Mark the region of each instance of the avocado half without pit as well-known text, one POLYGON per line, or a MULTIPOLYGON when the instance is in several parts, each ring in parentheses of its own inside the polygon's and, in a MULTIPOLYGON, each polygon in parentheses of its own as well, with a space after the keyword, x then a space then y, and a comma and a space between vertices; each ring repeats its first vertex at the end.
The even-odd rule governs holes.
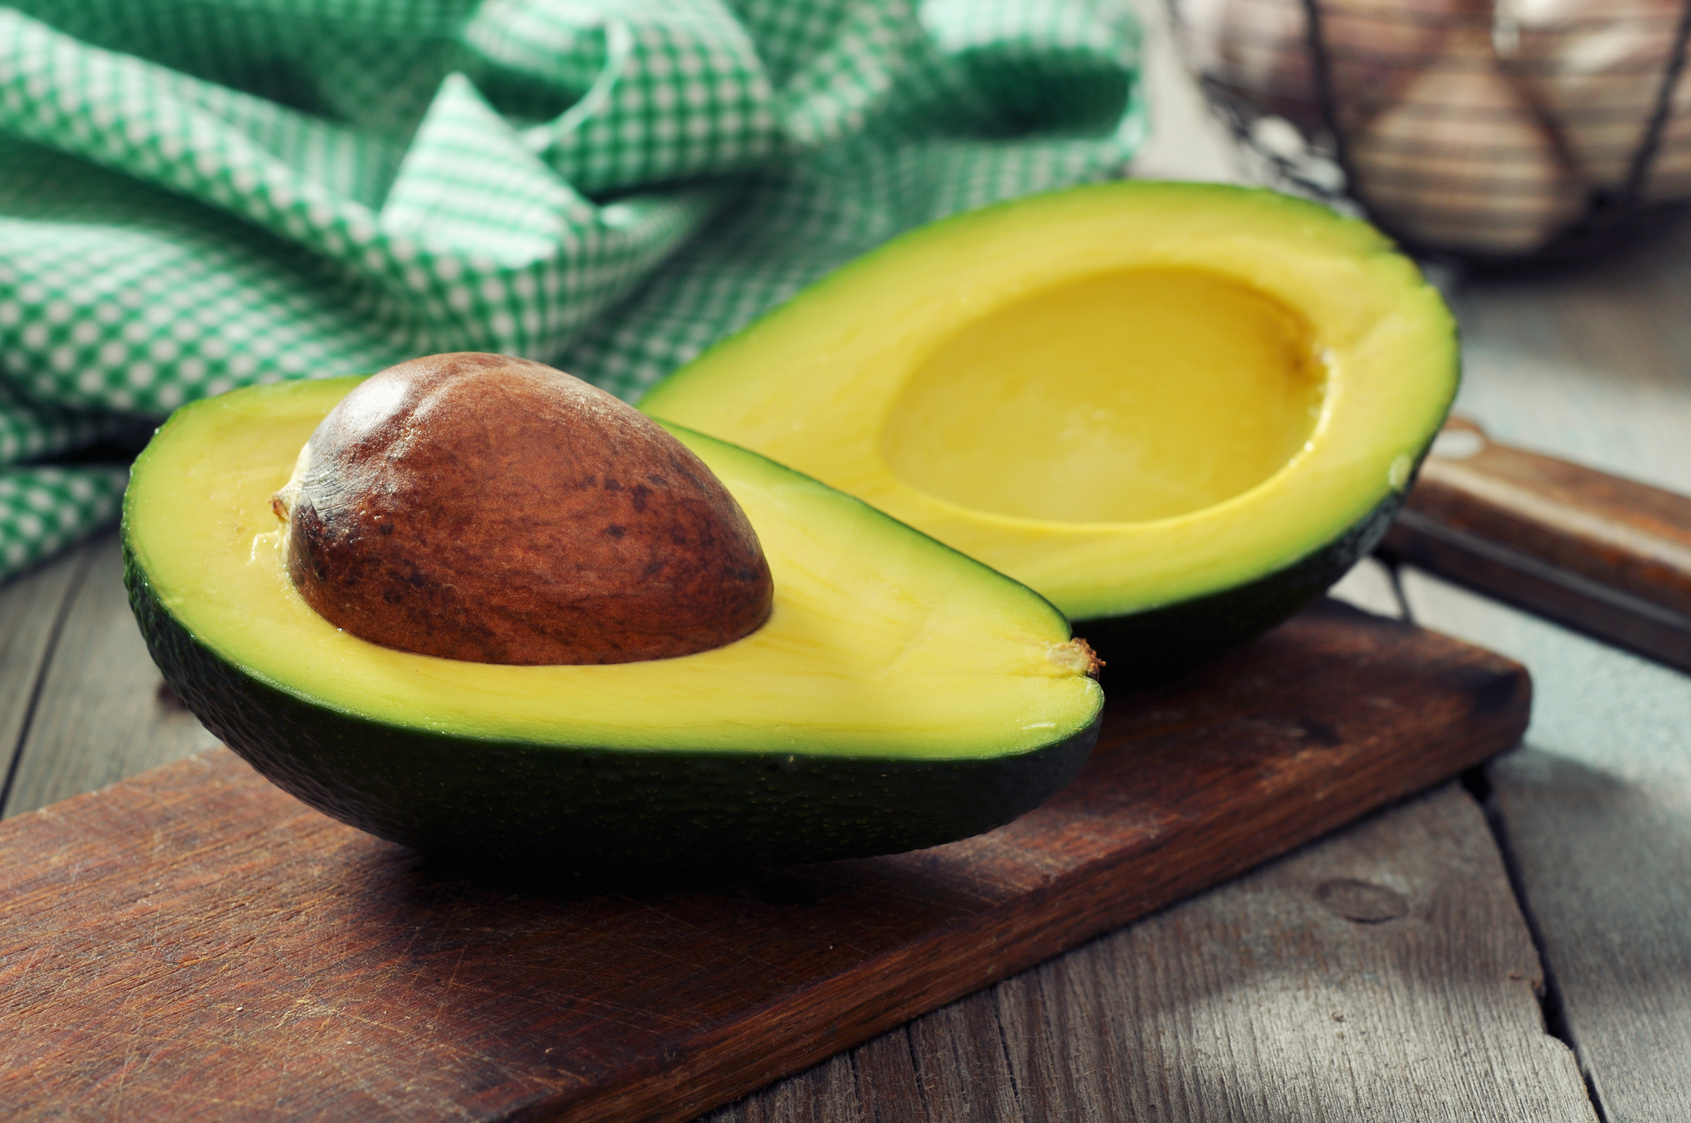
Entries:
POLYGON ((1342 576, 1384 533, 1454 397, 1459 371, 1454 321, 1438 292, 1375 229, 1312 204, 1266 191, 1216 185, 1115 182, 1015 201, 926 226, 841 269, 660 383, 640 404, 649 413, 751 448, 845 490, 1045 594, 1092 640, 1114 680, 1166 678, 1279 622, 1342 576))
POLYGON ((1096 738, 1102 702, 1094 659, 1057 610, 1037 594, 850 497, 754 453, 649 417, 549 367, 496 356, 448 355, 410 362, 376 376, 256 386, 178 409, 136 461, 124 506, 123 538, 131 606, 164 677, 209 728, 279 786, 345 823, 450 858, 570 876, 818 860, 922 848, 990 829, 1041 803, 1074 776, 1096 738))

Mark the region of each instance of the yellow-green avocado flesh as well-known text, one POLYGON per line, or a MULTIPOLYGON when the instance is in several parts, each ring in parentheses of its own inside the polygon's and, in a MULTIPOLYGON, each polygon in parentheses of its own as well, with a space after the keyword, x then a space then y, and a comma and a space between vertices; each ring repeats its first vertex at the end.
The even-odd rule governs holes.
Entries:
POLYGON ((600 666, 509 666, 450 661, 381 647, 339 630, 307 607, 287 578, 281 528, 269 504, 315 426, 357 378, 256 387, 183 407, 165 424, 136 463, 124 506, 123 534, 132 607, 165 678, 210 729, 280 786, 326 812, 381 836, 451 856, 586 873, 727 863, 803 861, 911 849, 981 832, 1036 806, 1070 779, 1095 741, 1102 701, 1060 613, 1036 594, 853 499, 748 451, 673 426, 671 430, 725 482, 756 528, 776 581, 770 622, 739 642, 683 658, 600 666))
POLYGON ((1265 191, 1217 185, 1115 182, 1014 201, 920 228, 838 271, 661 382, 640 403, 649 413, 754 449, 858 497, 1040 591, 1065 612, 1118 672, 1154 677, 1178 669, 1275 624, 1341 576, 1383 534, 1453 398, 1459 369, 1454 321, 1441 297, 1377 230, 1316 205, 1265 191))

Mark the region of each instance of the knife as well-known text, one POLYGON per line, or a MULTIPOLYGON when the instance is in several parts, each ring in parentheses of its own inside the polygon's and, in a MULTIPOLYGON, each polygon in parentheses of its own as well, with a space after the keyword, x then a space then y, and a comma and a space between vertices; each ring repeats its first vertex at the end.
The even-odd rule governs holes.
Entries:
POLYGON ((1387 562, 1406 563, 1681 670, 1691 671, 1691 497, 1492 441, 1475 422, 1453 417, 1437 438, 1402 511, 1378 550, 1387 562))

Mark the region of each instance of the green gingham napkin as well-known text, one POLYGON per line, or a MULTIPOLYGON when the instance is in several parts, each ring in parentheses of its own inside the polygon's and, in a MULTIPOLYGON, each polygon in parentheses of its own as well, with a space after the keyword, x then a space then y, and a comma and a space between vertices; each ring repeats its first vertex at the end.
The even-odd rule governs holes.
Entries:
POLYGON ((1137 30, 1121 0, 243 0, 31 0, 0 7, 0 580, 111 519, 125 480, 121 469, 52 461, 192 400, 248 383, 369 371, 424 352, 484 349, 541 358, 634 400, 652 381, 823 273, 908 227, 995 200, 1120 173, 1144 129, 1136 82, 1137 30))

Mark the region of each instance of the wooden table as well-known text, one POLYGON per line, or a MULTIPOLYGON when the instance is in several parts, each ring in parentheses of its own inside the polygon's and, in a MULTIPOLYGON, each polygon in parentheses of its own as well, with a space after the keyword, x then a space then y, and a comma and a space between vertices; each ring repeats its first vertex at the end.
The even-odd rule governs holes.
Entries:
MULTIPOLYGON (((711 1120, 1587 1120, 1680 1120, 1691 1114, 1691 679, 1418 574, 1366 564, 1338 592, 1355 603, 1477 641, 1529 664, 1537 683, 1536 713, 1524 747, 1463 780, 1365 820, 1302 851, 923 1018, 712 1114, 711 1120), (1336 877, 1364 883, 1397 908, 1355 910, 1313 892, 1336 877)), ((1691 223, 1639 251, 1583 266, 1466 282, 1455 295, 1465 334, 1467 376, 1459 406, 1499 438, 1691 493, 1691 223)), ((0 589, 0 813, 13 816, 215 744, 161 686, 126 609, 115 538, 110 534, 0 589)), ((1160 131, 1140 162, 1146 174, 1229 178, 1222 139, 1169 58, 1153 7, 1150 69, 1160 131)))

